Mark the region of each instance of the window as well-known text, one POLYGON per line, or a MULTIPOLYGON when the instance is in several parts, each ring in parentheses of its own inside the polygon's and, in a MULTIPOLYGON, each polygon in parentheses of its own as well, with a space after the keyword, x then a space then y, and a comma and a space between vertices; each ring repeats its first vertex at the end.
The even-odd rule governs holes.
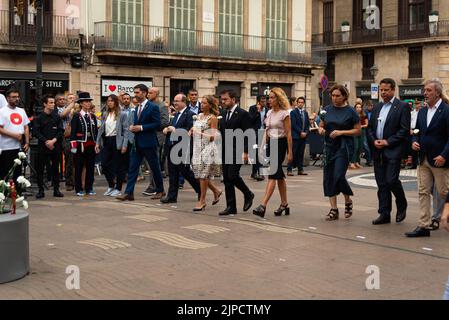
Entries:
POLYGON ((267 10, 266 14, 267 20, 266 25, 267 47, 267 55, 271 58, 282 59, 286 56, 287 52, 287 37, 288 35, 287 30, 288 22, 287 24, 288 12, 288 0, 267 0, 267 10))
POLYGON ((196 0, 170 0, 169 7, 170 43, 172 51, 186 53, 196 53, 194 52, 196 41, 196 0))
POLYGON ((335 54, 331 53, 329 53, 327 57, 327 61, 326 68, 324 72, 325 74, 328 78, 329 82, 334 82, 335 80, 335 54))
POLYGON ((329 46, 333 44, 333 38, 334 26, 333 28, 334 20, 334 9, 333 2, 325 2, 323 5, 323 25, 324 43, 329 46))
POLYGON ((374 78, 372 74, 371 73, 371 68, 373 67, 375 58, 374 57, 374 51, 372 50, 362 51, 363 66, 362 73, 362 80, 374 80, 374 78))
POLYGON ((352 39, 353 43, 364 43, 376 41, 380 41, 381 39, 382 14, 382 0, 353 0, 353 28, 352 32, 353 34, 352 39), (378 20, 376 22, 374 25, 369 25, 369 29, 367 26, 367 21, 371 22, 371 16, 370 18, 371 11, 365 10, 370 6, 375 6, 380 10, 376 11, 381 15, 373 17, 378 20), (375 27, 379 26, 379 28, 375 27))
POLYGON ((427 18, 430 12, 431 5, 431 1, 425 0, 399 0, 399 19, 400 35, 403 38, 412 38, 415 36, 424 36, 428 33, 429 27, 427 22, 427 18))
POLYGON ((220 44, 221 55, 241 57, 243 46, 243 1, 239 0, 219 0, 219 22, 220 44))
POLYGON ((143 0, 112 0, 112 24, 113 40, 116 47, 120 48, 136 50, 142 49, 143 41, 142 42, 143 32, 143 0))
POLYGON ((409 55, 409 78, 422 78, 422 47, 411 47, 408 49, 409 55))

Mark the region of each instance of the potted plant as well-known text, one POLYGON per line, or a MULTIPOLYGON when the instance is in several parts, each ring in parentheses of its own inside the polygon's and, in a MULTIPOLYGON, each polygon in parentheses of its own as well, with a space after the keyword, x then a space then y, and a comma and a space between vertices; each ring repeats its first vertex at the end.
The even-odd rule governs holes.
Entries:
POLYGON ((164 47, 164 43, 162 38, 160 37, 156 37, 155 39, 151 41, 151 51, 158 52, 163 52, 164 47))
POLYGON ((22 188, 16 188, 19 186, 23 188, 30 187, 31 183, 21 175, 15 182, 12 178, 15 170, 17 166, 21 166, 23 161, 26 157, 25 153, 20 152, 17 159, 13 162, 15 163, 8 173, 4 180, 0 180, 0 215, 9 213, 16 214, 16 210, 17 206, 22 206, 25 210, 28 209, 28 203, 20 193, 19 190, 22 188))
POLYGON ((343 42, 348 42, 350 37, 350 23, 347 21, 343 21, 341 25, 342 37, 343 42))
POLYGON ((438 32, 439 12, 434 10, 429 13, 429 29, 430 35, 436 35, 438 32))

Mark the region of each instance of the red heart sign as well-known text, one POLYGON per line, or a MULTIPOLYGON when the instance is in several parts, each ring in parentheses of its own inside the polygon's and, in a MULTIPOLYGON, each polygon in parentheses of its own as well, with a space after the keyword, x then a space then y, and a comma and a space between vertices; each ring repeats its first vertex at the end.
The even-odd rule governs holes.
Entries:
POLYGON ((20 114, 14 113, 10 115, 10 120, 12 124, 17 125, 21 125, 23 121, 23 120, 20 114))
POLYGON ((109 89, 111 92, 115 92, 117 88, 118 87, 114 85, 110 85, 109 88, 109 89))

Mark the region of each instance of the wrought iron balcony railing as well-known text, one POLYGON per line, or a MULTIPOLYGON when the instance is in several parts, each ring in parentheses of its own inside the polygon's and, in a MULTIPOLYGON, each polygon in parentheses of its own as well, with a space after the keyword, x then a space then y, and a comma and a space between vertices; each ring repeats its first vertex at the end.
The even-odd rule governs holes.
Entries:
POLYGON ((440 22, 431 23, 413 24, 405 25, 389 26, 378 29, 369 30, 365 29, 356 29, 345 32, 340 32, 317 34, 313 35, 312 40, 315 43, 319 43, 328 47, 345 46, 361 45, 373 43, 378 43, 391 42, 405 40, 412 40, 447 38, 449 37, 449 21, 438 21, 440 22))
POLYGON ((217 58, 229 58, 245 60, 255 60, 309 64, 322 64, 326 62, 325 50, 322 50, 322 46, 315 47, 309 42, 244 35, 181 29, 153 26, 127 24, 108 22, 97 22, 95 26, 95 42, 97 51, 107 50, 142 53, 146 53, 217 58))
MULTIPOLYGON (((79 34, 79 23, 71 18, 63 16, 58 16, 45 14, 43 22, 44 28, 44 33, 43 37, 44 41, 44 47, 49 47, 61 49, 78 49, 80 41, 79 34)), ((36 27, 33 20, 23 23, 20 18, 15 16, 13 12, 8 10, 0 10, 0 45, 21 46, 36 46, 36 27)))

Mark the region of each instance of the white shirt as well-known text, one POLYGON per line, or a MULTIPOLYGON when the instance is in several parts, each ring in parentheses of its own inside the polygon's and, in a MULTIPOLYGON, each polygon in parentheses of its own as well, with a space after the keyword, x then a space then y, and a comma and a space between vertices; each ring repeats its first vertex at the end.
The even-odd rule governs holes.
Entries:
POLYGON ((442 102, 442 99, 440 99, 435 105, 435 106, 431 108, 430 105, 428 106, 427 119, 427 126, 428 128, 433 118, 442 102))
POLYGON ((106 120, 105 127, 105 131, 106 137, 110 137, 117 136, 117 120, 114 114, 112 113, 110 113, 107 118, 106 120))
POLYGON ((393 97, 390 102, 384 103, 384 104, 380 112, 379 117, 377 120, 378 121, 378 125, 376 133, 378 139, 384 139, 383 136, 384 129, 386 122, 388 116, 395 99, 394 97, 393 97))
POLYGON ((235 111, 238 106, 237 104, 230 110, 231 112, 230 116, 229 113, 229 109, 226 113, 226 119, 224 120, 229 121, 231 119, 235 111))
MULTIPOLYGON (((30 122, 24 110, 17 107, 13 109, 8 106, 0 109, 0 127, 8 131, 19 134, 24 134, 25 128, 30 122)), ((5 151, 10 150, 16 150, 21 148, 21 145, 19 141, 8 136, 0 135, 0 149, 5 151)))
POLYGON ((2 94, 0 94, 0 109, 7 106, 7 104, 8 104, 6 99, 4 95, 2 94))
POLYGON ((413 131, 416 127, 418 114, 419 112, 415 110, 412 110, 411 113, 411 128, 413 131))
POLYGON ((173 121, 173 126, 175 126, 181 117, 182 115, 185 111, 186 109, 187 111, 187 107, 186 107, 180 111, 179 110, 179 114, 177 118, 175 117, 173 121))

